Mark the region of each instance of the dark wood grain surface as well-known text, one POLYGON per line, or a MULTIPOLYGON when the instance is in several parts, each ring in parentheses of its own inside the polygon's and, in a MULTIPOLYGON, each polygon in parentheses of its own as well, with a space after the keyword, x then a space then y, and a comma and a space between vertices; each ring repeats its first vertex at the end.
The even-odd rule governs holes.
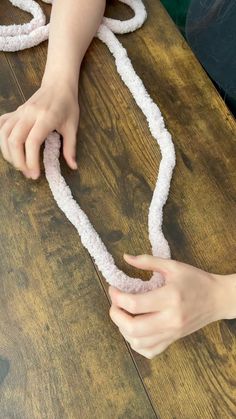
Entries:
MULTIPOLYGON (((0 419, 39 419, 89 418, 160 419, 236 418, 236 324, 235 320, 218 322, 174 344, 163 354, 151 361, 131 351, 109 318, 109 303, 106 284, 82 245, 76 232, 57 207, 53 200, 44 176, 35 182, 26 180, 1 158, 0 163, 0 408, 0 419)), ((224 274, 235 272, 236 182, 235 122, 216 90, 163 8, 157 0, 145 0, 149 17, 143 28, 132 34, 119 37, 152 98, 158 103, 175 143, 177 162, 169 197, 164 214, 164 230, 170 244, 173 257, 210 271, 224 274)), ((149 132, 144 118, 117 74, 111 54, 100 41, 94 39, 84 60, 80 82, 80 100, 81 114, 77 148, 79 170, 73 174, 62 161, 64 175, 73 192, 115 259, 117 265, 131 275, 136 275, 137 271, 123 263, 122 252, 139 253, 150 253, 147 230, 147 214, 160 159, 159 151, 149 132)), ((13 111, 39 88, 45 65, 47 46, 46 42, 32 49, 12 54, 0 53, 0 114, 13 111)), ((6 24, 28 21, 30 16, 10 6, 8 0, 1 0, 0 7, 1 22, 6 24)), ((112 1, 106 14, 128 18, 131 14, 129 9, 112 1)), ((150 273, 140 273, 144 279, 150 278, 150 273)), ((50 6, 43 6, 49 17, 50 6)))

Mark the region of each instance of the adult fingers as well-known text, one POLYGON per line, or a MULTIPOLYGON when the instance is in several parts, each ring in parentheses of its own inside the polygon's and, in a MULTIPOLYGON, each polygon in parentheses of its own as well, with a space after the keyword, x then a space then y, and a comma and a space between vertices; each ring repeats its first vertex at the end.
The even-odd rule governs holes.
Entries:
POLYGON ((12 163, 10 148, 8 144, 8 139, 15 125, 17 119, 15 118, 17 117, 10 117, 12 118, 7 118, 3 124, 0 129, 0 146, 2 154, 5 160, 6 160, 10 163, 12 163))
POLYGON ((4 159, 10 163, 12 163, 10 152, 8 145, 7 140, 5 137, 1 136, 1 132, 0 135, 0 148, 4 159))
POLYGON ((28 172, 26 164, 25 153, 25 149, 24 145, 30 131, 32 127, 32 122, 30 121, 24 120, 19 120, 16 124, 12 130, 8 140, 8 144, 10 148, 11 156, 13 165, 18 169, 22 171, 26 176, 29 175, 28 172))
POLYGON ((155 313, 133 316, 125 312, 125 311, 114 305, 112 305, 110 309, 110 316, 113 322, 117 325, 119 329, 123 331, 126 336, 135 337, 142 337, 151 335, 159 333, 165 331, 170 328, 169 316, 168 312, 155 313))
POLYGON ((127 262, 131 265, 144 270, 149 270, 159 272, 166 276, 170 273, 176 268, 176 264, 178 264, 178 262, 174 261, 174 260, 161 258, 150 255, 145 254, 136 256, 132 255, 124 254, 124 258, 126 262, 127 262))
POLYGON ((34 179, 38 178, 40 174, 40 148, 42 144, 45 140, 50 132, 53 131, 52 127, 46 124, 46 122, 42 123, 42 121, 36 121, 30 132, 28 136, 25 144, 26 164, 27 168, 30 172, 30 176, 34 179))
POLYGON ((135 314, 141 314, 154 312, 161 311, 169 307, 170 303, 172 299, 172 291, 168 284, 160 288, 144 293, 140 294, 136 294, 126 293, 121 291, 114 287, 109 286, 109 292, 111 299, 114 304, 130 313, 135 314))
POLYGON ((152 359, 156 356, 160 354, 166 350, 171 343, 173 343, 173 341, 167 341, 149 348, 141 349, 133 349, 141 355, 148 359, 152 359))
POLYGON ((0 116, 0 130, 1 128, 6 121, 9 117, 9 115, 11 114, 7 113, 0 116))
POLYGON ((67 124, 65 128, 61 131, 62 136, 63 134, 63 154, 66 161, 68 165, 71 169, 77 169, 76 154, 77 131, 77 128, 72 122, 67 124))
POLYGON ((165 332, 145 337, 140 337, 136 338, 125 335, 121 332, 125 339, 130 345, 134 350, 140 350, 149 348, 155 346, 160 345, 168 341, 170 341, 171 337, 169 332, 165 332))

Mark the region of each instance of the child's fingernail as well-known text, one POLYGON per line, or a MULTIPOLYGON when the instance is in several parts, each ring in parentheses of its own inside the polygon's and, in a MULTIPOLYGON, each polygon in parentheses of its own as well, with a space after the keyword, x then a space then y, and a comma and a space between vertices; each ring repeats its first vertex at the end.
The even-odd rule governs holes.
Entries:
POLYGON ((136 259, 136 256, 134 255, 132 255, 124 253, 124 257, 125 256, 131 259, 136 259))

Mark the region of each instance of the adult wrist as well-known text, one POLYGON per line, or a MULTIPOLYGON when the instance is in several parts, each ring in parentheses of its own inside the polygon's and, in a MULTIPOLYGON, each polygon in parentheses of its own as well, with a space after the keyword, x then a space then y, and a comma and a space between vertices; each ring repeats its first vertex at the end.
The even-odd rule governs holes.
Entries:
POLYGON ((69 68, 65 67, 62 63, 58 69, 56 66, 52 67, 48 65, 46 65, 44 73, 42 80, 41 85, 54 85, 61 86, 65 85, 70 88, 76 91, 77 92, 78 91, 78 87, 80 71, 80 67, 79 66, 76 70, 69 68))
POLYGON ((216 320, 227 319, 232 319, 236 318, 236 273, 231 275, 213 275, 215 280, 216 288, 216 320))

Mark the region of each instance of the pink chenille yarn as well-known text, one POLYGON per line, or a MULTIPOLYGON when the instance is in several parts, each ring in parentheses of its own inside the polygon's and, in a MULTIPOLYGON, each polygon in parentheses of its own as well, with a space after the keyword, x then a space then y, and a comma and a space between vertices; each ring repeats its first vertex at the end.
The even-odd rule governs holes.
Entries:
MULTIPOLYGON (((159 146, 161 153, 161 159, 157 179, 149 209, 148 218, 148 231, 153 255, 163 258, 170 258, 170 249, 162 231, 163 208, 168 197, 171 179, 175 163, 175 152, 171 136, 166 127, 161 113, 158 107, 153 101, 147 92, 142 81, 135 72, 127 53, 115 35, 132 32, 141 27, 146 19, 146 10, 141 0, 118 0, 130 7, 134 12, 134 16, 125 22, 104 17, 96 35, 107 46, 114 57, 117 70, 124 83, 128 88, 134 99, 146 118, 150 132, 159 146)), ((60 208, 78 231, 83 245, 88 251, 107 282, 125 292, 138 293, 149 291, 164 284, 164 279, 155 271, 149 281, 143 281, 139 278, 134 278, 127 275, 116 266, 114 260, 84 212, 73 198, 72 194, 61 173, 59 159, 61 143, 59 133, 53 132, 45 140, 44 158, 45 174, 54 198, 60 208)), ((37 45, 49 37, 49 25, 45 25, 45 17, 39 5, 34 0, 9 0, 13 5, 32 14, 33 18, 29 23, 22 25, 0 26, 0 50, 7 51, 17 51, 37 45)), ((53 1, 44 1, 49 4, 53 1)))

